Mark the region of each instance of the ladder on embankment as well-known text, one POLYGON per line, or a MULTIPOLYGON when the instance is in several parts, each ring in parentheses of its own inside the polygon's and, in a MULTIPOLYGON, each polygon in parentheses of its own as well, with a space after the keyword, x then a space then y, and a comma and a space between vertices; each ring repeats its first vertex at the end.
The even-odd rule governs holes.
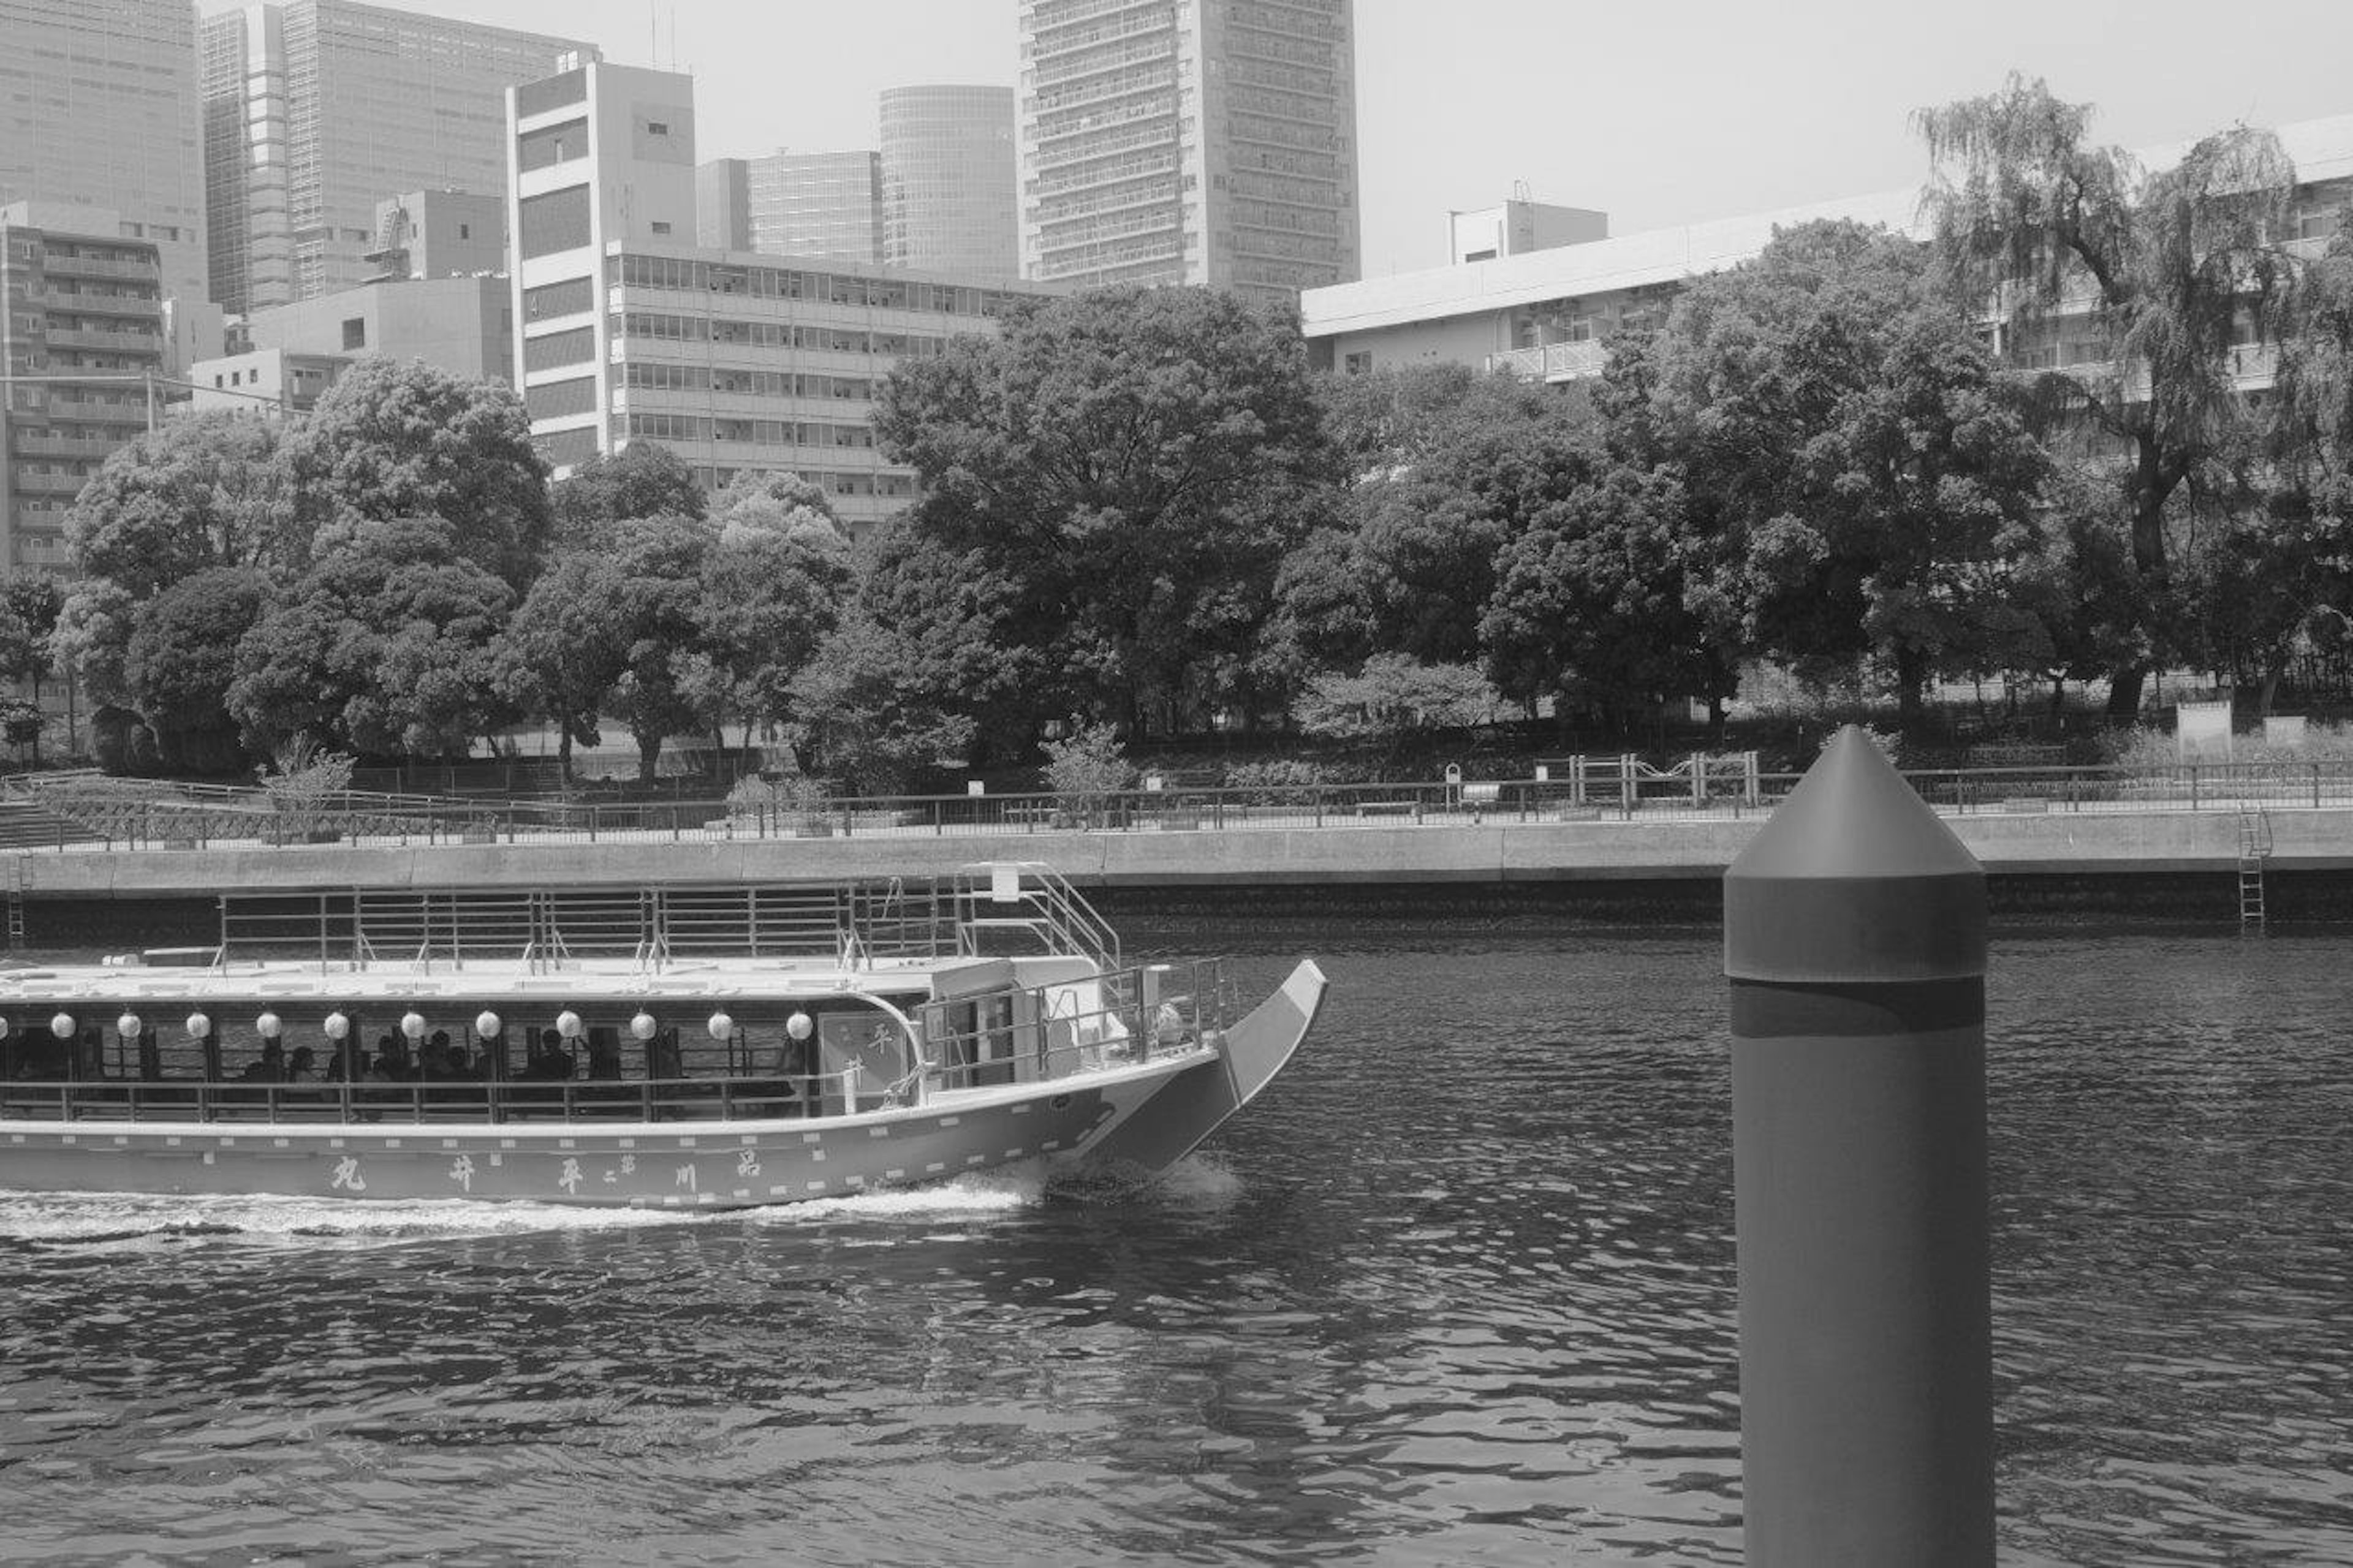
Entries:
POLYGON ((25 860, 23 855, 9 855, 5 858, 5 871, 0 871, 0 888, 5 888, 6 934, 7 948, 12 951, 21 951, 27 945, 25 891, 26 877, 25 860))
POLYGON ((2242 931, 2265 929, 2265 913, 2264 863, 2273 851, 2273 837, 2267 814, 2260 807, 2242 806, 2238 813, 2238 881, 2240 919, 2242 931))

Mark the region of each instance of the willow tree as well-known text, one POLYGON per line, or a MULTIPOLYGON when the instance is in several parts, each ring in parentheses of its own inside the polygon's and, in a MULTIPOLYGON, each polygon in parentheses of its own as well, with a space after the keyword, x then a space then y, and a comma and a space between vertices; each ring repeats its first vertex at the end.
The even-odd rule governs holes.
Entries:
POLYGON ((2121 446, 2127 458, 2117 477, 2119 524, 2126 531, 2142 602, 2155 611, 2114 648, 2109 712, 2133 714, 2153 660, 2167 654, 2155 622, 2168 605, 2171 561, 2167 534, 2168 503, 2250 447, 2253 416, 2239 386, 2240 351, 2276 337, 2296 261, 2282 242, 2294 203, 2295 168, 2271 132, 2238 126, 2199 141, 2173 167, 2151 174, 2125 151, 2090 141, 2091 106, 2060 101, 2042 82, 2012 76, 2001 91, 1917 112, 1914 120, 1936 165, 1925 205, 1934 224, 1936 253, 1965 301, 1992 317, 2001 352, 2015 368, 2034 371, 2043 407, 2121 446))

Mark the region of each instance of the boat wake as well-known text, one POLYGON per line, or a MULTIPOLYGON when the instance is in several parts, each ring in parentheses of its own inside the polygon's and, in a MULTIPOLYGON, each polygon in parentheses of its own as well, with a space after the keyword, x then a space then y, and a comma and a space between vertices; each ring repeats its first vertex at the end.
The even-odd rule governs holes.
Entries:
POLYGON ((1189 1210, 1223 1209, 1242 1192, 1241 1179, 1215 1158, 1197 1154, 1157 1174, 1133 1169, 1056 1170, 1030 1162, 974 1173, 937 1184, 749 1209, 691 1211, 611 1208, 452 1200, 361 1202, 269 1196, 173 1196, 101 1193, 0 1193, 0 1245, 16 1244, 44 1250, 158 1251, 216 1242, 305 1247, 364 1247, 423 1240, 555 1232, 589 1232, 743 1224, 776 1228, 864 1224, 884 1226, 985 1220, 1056 1202, 1106 1207, 1141 1202, 1189 1210))
POLYGON ((555 1232, 621 1231, 750 1223, 766 1226, 977 1218, 1034 1206, 1047 1185, 1041 1171, 1015 1168, 972 1175, 938 1185, 753 1209, 691 1211, 613 1208, 457 1200, 357 1202, 285 1197, 185 1196, 84 1193, 0 1193, 0 1244, 14 1242, 43 1249, 152 1251, 225 1240, 246 1244, 361 1247, 421 1240, 555 1232))

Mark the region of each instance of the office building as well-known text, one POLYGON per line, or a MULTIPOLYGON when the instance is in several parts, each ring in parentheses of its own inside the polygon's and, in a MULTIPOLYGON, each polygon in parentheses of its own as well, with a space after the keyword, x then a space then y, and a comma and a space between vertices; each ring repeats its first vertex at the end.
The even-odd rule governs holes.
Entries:
MULTIPOLYGON (((1588 240, 1310 290, 1301 297, 1303 325, 1314 364, 1347 373, 1436 362, 1510 371, 1558 384, 1600 375, 1609 337, 1630 325, 1657 324, 1690 279, 1732 268, 1758 255, 1778 229, 1823 218, 1876 224, 1923 241, 1929 236, 1917 188, 1850 197, 1818 205, 1588 240)), ((2353 193, 2353 114, 2286 124, 2276 132, 2300 180, 2296 229, 2283 240, 2308 256, 2316 255, 2334 227, 2336 211, 2353 193)), ((2032 353, 2052 365, 2076 365, 2086 351, 2063 313, 2041 323, 2032 353)), ((2267 384, 2271 358, 2258 344, 2241 353, 2242 385, 2267 384)), ((2183 149, 2158 147, 2138 154, 2145 168, 2168 168, 2183 149)))
POLYGON ((363 258, 374 271, 371 279, 438 279, 505 273, 506 268, 505 201, 501 183, 481 193, 450 190, 411 192, 377 203, 373 247, 363 258))
POLYGON ((597 62, 516 88, 509 95, 517 362, 534 439, 560 477, 588 458, 648 439, 674 451, 709 488, 745 472, 796 472, 822 486, 853 531, 871 526, 913 499, 914 473, 881 460, 870 421, 878 385, 901 358, 938 353, 955 333, 995 331, 995 317, 1036 287, 893 272, 870 263, 812 261, 695 244, 697 173, 691 78, 597 62))
POLYGON ((285 4, 252 4, 206 16, 202 23, 205 184, 223 219, 215 225, 211 298, 232 311, 247 311, 332 292, 374 277, 377 205, 398 193, 420 189, 495 192, 504 189, 503 91, 513 83, 545 77, 562 56, 587 49, 573 40, 341 0, 286 0, 285 4))
POLYGON ((807 258, 874 264, 882 259, 883 216, 879 154, 870 151, 806 153, 781 151, 763 157, 713 160, 697 170, 698 207, 709 213, 698 221, 697 242, 807 258))
POLYGON ((885 89, 880 97, 880 161, 883 219, 881 259, 889 266, 969 276, 1018 277, 1019 260, 1014 91, 1011 88, 982 85, 916 85, 885 89))
POLYGON ((1021 0, 1018 126, 1022 276, 1077 285, 1188 283, 1228 288, 1253 299, 1292 307, 1300 290, 1356 279, 1359 266, 1353 20, 1349 0, 1021 0))
POLYGON ((123 237, 154 244, 164 297, 183 302, 177 319, 193 328, 206 296, 206 186, 200 149, 194 137, 198 120, 195 19, 189 0, 0 0, 0 204, 27 202, 91 209, 69 227, 96 233, 95 215, 103 212, 123 237))
POLYGON ((16 203, 0 210, 0 360, 8 378, 0 445, 0 560, 7 570, 60 574, 70 569, 63 537, 64 518, 84 484, 111 452, 153 425, 158 414, 156 374, 166 368, 167 346, 160 247, 155 240, 126 237, 120 214, 78 205, 16 203))

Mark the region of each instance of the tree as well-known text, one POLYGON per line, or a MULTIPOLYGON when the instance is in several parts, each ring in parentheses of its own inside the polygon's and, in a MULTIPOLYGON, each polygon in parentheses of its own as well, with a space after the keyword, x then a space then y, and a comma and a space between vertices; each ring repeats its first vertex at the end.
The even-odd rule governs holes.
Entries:
POLYGON ((113 451, 84 487, 66 519, 66 539, 78 574, 52 621, 50 654, 57 666, 100 703, 123 700, 122 663, 142 607, 165 590, 198 573, 224 567, 272 567, 292 553, 282 474, 277 467, 278 427, 265 422, 215 412, 178 419, 113 451))
POLYGON ((574 746, 599 744, 598 713, 604 698, 622 671, 628 651, 626 625, 612 612, 622 593, 620 567, 605 553, 584 550, 561 552, 533 586, 510 620, 493 652, 494 677, 500 693, 525 716, 555 725, 558 731, 559 777, 570 785, 574 746))
POLYGON ((1469 727, 1492 721, 1503 700, 1474 666, 1426 664, 1395 654, 1381 654, 1367 659, 1359 673, 1326 673, 1311 681, 1299 704, 1300 725, 1310 733, 1341 738, 1384 737, 1394 747, 1414 732, 1469 727))
POLYGON ((1874 654, 1892 666, 1907 718, 1915 714, 1923 682, 1939 668, 1977 667, 2005 651, 1986 638, 2010 623, 1993 611, 2037 546, 2033 512, 2049 464, 1961 313, 1934 289, 1917 248, 1883 230, 1830 221, 1781 231, 1754 262, 1697 282, 1677 300, 1665 328, 1650 343, 1649 407, 1641 437, 1670 453, 1694 515, 1686 602, 1720 640, 1736 637, 1745 652, 1842 661, 1874 654))
MULTIPOLYGON (((2170 602, 2169 505, 2187 482, 2249 440, 2248 406, 2237 389, 2235 350, 2276 337, 2295 264, 2280 243, 2294 196, 2295 170, 2273 134, 2242 126, 2200 140, 2174 168, 2150 175, 2124 151, 2089 141, 2090 107, 2059 101, 2042 82, 2012 76, 2001 91, 1918 112, 1915 121, 1937 167, 1929 197, 1938 261, 1966 309, 1995 313, 2007 362, 2034 371, 2053 417, 2084 421, 2126 449, 2116 507, 2145 603, 2156 611, 2170 602)), ((2152 660, 2168 654, 2160 623, 2140 626, 2147 651, 2112 670, 2109 712, 2134 714, 2152 660)))
POLYGON ((307 417, 290 427, 280 456, 298 539, 305 544, 328 524, 437 516, 452 526, 467 557, 520 589, 537 573, 553 528, 545 465, 533 447, 524 405, 513 390, 494 382, 470 380, 417 361, 362 359, 335 382, 307 417))
POLYGON ((704 557, 699 619, 702 656, 682 684, 691 701, 708 714, 714 731, 731 716, 744 724, 746 747, 754 722, 780 723, 791 719, 790 684, 837 624, 854 581, 849 542, 819 490, 794 480, 797 489, 733 489, 723 494, 712 520, 719 531, 704 557))
MULTIPOLYGON (((30 743, 32 764, 40 765, 39 749, 42 682, 54 668, 50 644, 64 598, 57 584, 44 577, 12 577, 0 586, 0 677, 31 684, 29 731, 21 739, 30 743)), ((21 713, 18 729, 25 729, 21 713)))
POLYGON ((512 588, 461 554, 453 528, 437 517, 344 523, 322 532, 310 570, 240 642, 228 706, 256 750, 272 753, 290 741, 343 748, 372 755, 460 756, 503 715, 493 650, 515 599, 512 588))
POLYGON ((969 714, 950 710, 935 695, 907 677, 901 639, 862 607, 850 613, 792 681, 796 719, 789 728, 806 771, 812 763, 865 793, 893 794, 972 752, 978 725, 969 714))
POLYGON ((1428 664, 1476 663, 1482 658, 1481 616, 1495 590, 1498 556, 1544 507, 1558 500, 1591 474, 1599 442, 1582 405, 1504 375, 1475 375, 1459 366, 1345 378, 1365 387, 1325 394, 1354 476, 1325 526, 1285 561, 1278 581, 1275 636, 1303 668, 1351 669, 1374 652, 1394 652, 1428 664))
POLYGON ((667 514, 701 518, 706 514, 706 497, 690 468, 671 450, 649 440, 632 440, 615 456, 594 455, 576 466, 569 476, 552 486, 551 505, 555 535, 568 544, 591 544, 607 538, 612 526, 622 521, 667 514))
POLYGON ((1138 726, 1150 715, 1167 723, 1245 668, 1269 607, 1276 564, 1303 533, 1318 492, 1334 473, 1295 322, 1259 314, 1229 294, 1198 288, 1126 289, 1042 301, 1004 321, 1001 336, 953 339, 941 357, 902 362, 886 383, 874 418, 885 451, 921 472, 926 490, 908 526, 1000 578, 1015 596, 992 630, 1039 657, 1054 684, 1082 692, 1081 708, 1138 726))
POLYGON ((1536 515, 1526 531, 1504 547, 1496 567, 1496 584, 1481 623, 1489 674, 1504 693, 1526 702, 1544 693, 1580 697, 1622 731, 1631 728, 1637 714, 1675 696, 1705 695, 1718 712, 1733 688, 1733 668, 1710 644, 1704 621, 1687 605, 1683 563, 1689 514, 1681 483, 1672 471, 1618 462, 1536 515))
POLYGON ((270 591, 268 576, 254 567, 224 566, 195 573, 156 595, 142 616, 128 643, 123 669, 126 690, 154 737, 159 764, 167 769, 221 773, 242 766, 243 760, 227 700, 235 675, 237 638, 259 619, 270 591))

